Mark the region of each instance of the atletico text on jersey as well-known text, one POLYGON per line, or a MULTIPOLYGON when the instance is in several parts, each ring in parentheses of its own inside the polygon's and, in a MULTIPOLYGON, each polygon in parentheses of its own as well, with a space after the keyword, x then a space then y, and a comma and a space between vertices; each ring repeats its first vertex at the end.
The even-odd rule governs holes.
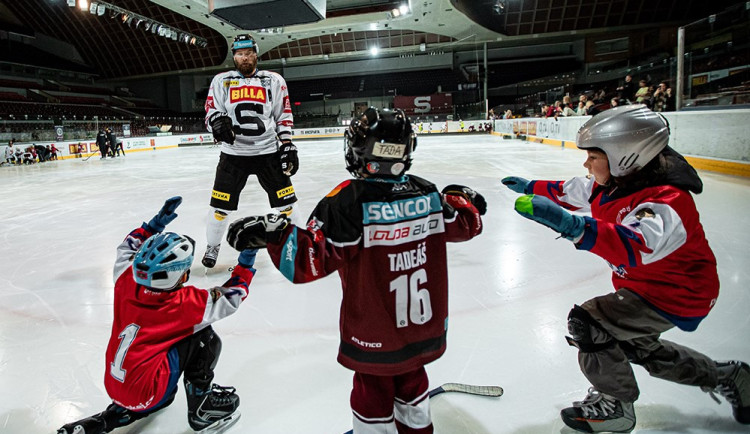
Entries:
POLYGON ((689 192, 669 185, 651 186, 623 197, 612 199, 599 189, 589 204, 589 198, 598 185, 594 180, 581 177, 566 181, 532 181, 527 190, 536 194, 548 197, 567 209, 591 212, 591 217, 584 217, 586 224, 583 236, 576 245, 577 249, 588 250, 607 260, 613 271, 612 281, 616 289, 627 288, 638 294, 683 330, 694 330, 702 318, 708 314, 718 297, 719 285, 716 260, 707 242, 693 198, 689 192))
POLYGON ((151 234, 144 226, 132 231, 118 247, 114 273, 114 316, 111 335, 106 352, 105 386, 109 395, 115 403, 130 410, 141 411, 151 409, 164 398, 170 384, 176 384, 177 378, 171 377, 179 374, 177 361, 168 355, 168 350, 177 342, 203 329, 218 320, 233 314, 248 294, 248 288, 255 271, 237 264, 229 280, 221 286, 205 290, 190 285, 172 292, 154 292, 136 283, 133 277, 132 262, 136 252, 141 245, 151 234))
POLYGON ((291 140, 292 136, 293 118, 286 83, 282 76, 273 72, 257 70, 251 77, 245 77, 237 71, 231 71, 219 74, 213 78, 205 105, 206 113, 206 128, 211 131, 208 119, 217 112, 225 114, 232 119, 236 136, 234 145, 222 143, 222 152, 233 155, 249 156, 273 153, 277 151, 277 140, 291 140))
POLYGON ((440 194, 434 185, 416 176, 408 176, 396 181, 358 179, 346 181, 338 186, 319 203, 311 215, 306 230, 290 224, 278 243, 268 243, 268 251, 274 263, 290 281, 297 283, 312 281, 338 271, 342 282, 343 296, 340 317, 340 349, 338 360, 344 366, 355 371, 375 375, 396 375, 414 370, 440 357, 445 349, 448 318, 448 281, 445 243, 469 240, 480 233, 482 228, 478 211, 468 202, 456 196, 454 205, 445 207, 440 194))

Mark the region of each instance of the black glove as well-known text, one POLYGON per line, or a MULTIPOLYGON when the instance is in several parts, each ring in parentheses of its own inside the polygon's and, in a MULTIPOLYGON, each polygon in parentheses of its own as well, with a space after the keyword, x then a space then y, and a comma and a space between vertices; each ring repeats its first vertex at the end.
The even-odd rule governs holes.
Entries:
POLYGON ((299 163, 296 146, 290 141, 283 141, 281 147, 279 151, 282 172, 286 175, 291 177, 298 171, 299 163))
POLYGON ((230 224, 227 235, 227 242, 234 248, 240 252, 246 249, 257 249, 266 247, 268 241, 276 242, 280 240, 281 233, 290 223, 289 218, 284 214, 269 214, 265 216, 252 216, 241 218, 230 224))
POLYGON ((472 189, 465 186, 452 184, 445 187, 441 193, 445 195, 455 195, 460 196, 469 201, 478 211, 480 215, 484 215, 487 209, 487 205, 483 196, 472 189))
POLYGON ((233 130, 233 124, 231 118, 225 114, 217 113, 212 116, 209 121, 214 139, 219 142, 224 142, 231 145, 235 142, 235 134, 233 130))

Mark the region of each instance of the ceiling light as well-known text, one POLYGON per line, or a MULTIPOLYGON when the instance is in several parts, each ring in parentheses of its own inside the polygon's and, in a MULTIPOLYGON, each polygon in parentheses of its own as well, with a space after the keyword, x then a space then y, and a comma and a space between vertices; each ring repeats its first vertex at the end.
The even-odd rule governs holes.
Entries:
POLYGON ((88 0, 79 0, 79 7, 80 9, 85 11, 85 10, 89 9, 88 4, 88 0))
POLYGON ((379 51, 379 47, 375 47, 377 46, 370 48, 370 53, 373 57, 374 56, 378 55, 379 51))
POLYGON ((400 13, 403 15, 405 15, 409 13, 409 8, 407 4, 402 4, 399 8, 400 13))

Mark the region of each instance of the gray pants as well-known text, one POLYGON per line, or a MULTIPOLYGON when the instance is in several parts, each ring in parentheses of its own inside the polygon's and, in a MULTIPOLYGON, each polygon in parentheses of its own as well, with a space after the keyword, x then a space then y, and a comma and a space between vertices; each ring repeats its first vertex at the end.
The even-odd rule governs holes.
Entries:
POLYGON ((584 303, 581 307, 587 311, 603 330, 596 330, 592 326, 592 336, 595 343, 600 344, 616 341, 616 345, 593 352, 579 351, 578 358, 580 367, 584 375, 597 390, 625 402, 634 402, 639 396, 639 389, 630 363, 641 365, 654 377, 682 384, 714 388, 717 384, 717 370, 714 361, 705 355, 686 347, 661 339, 660 334, 672 328, 673 324, 647 305, 636 294, 624 288, 615 292, 594 298, 584 303))

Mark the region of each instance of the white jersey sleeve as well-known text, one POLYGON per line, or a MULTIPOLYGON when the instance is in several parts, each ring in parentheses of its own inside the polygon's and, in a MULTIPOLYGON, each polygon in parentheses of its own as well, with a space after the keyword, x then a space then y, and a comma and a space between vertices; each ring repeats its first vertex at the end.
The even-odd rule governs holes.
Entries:
POLYGON ((219 74, 212 80, 206 103, 206 128, 211 132, 210 118, 218 113, 231 117, 236 136, 235 143, 231 145, 222 142, 222 153, 248 156, 274 153, 278 148, 278 140, 291 140, 293 120, 286 83, 281 75, 271 72, 257 70, 251 77, 245 77, 237 71, 231 71, 219 74))

